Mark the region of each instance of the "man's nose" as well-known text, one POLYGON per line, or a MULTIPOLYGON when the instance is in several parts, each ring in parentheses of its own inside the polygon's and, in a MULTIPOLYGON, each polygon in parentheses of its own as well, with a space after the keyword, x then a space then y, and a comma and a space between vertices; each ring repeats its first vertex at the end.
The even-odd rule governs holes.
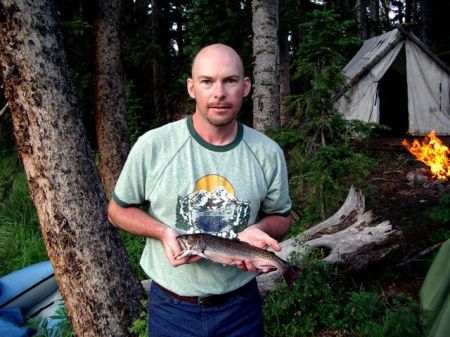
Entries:
POLYGON ((223 83, 218 81, 219 82, 216 82, 214 90, 214 97, 217 98, 221 98, 225 97, 226 92, 225 91, 224 85, 223 83))

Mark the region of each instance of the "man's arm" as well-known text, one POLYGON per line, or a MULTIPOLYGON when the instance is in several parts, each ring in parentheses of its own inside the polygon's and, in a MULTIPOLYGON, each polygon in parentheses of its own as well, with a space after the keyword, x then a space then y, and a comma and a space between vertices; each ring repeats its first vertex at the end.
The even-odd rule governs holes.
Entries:
POLYGON ((200 259, 196 257, 184 258, 176 261, 175 257, 180 253, 180 248, 176 238, 179 234, 177 231, 151 217, 144 211, 137 207, 122 207, 116 203, 112 198, 108 208, 108 217, 110 221, 114 226, 123 230, 139 236, 155 238, 161 241, 164 247, 166 255, 173 266, 177 266, 200 259))

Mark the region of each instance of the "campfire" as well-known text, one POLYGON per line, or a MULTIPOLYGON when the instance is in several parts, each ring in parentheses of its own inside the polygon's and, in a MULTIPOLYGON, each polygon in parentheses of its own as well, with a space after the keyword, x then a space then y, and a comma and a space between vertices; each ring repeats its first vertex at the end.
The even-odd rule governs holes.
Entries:
POLYGON ((449 158, 450 150, 435 134, 434 130, 421 141, 415 139, 411 146, 405 138, 401 143, 415 156, 417 160, 428 166, 428 169, 418 169, 413 173, 408 173, 407 178, 411 181, 421 182, 422 178, 419 176, 423 176, 425 180, 445 182, 450 178, 450 162, 449 158))

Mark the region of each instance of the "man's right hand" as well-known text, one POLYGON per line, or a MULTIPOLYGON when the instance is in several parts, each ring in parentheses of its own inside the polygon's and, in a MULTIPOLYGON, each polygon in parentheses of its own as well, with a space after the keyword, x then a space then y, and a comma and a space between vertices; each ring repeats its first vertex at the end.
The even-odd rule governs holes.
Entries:
POLYGON ((179 259, 175 258, 181 253, 181 249, 177 240, 177 236, 181 234, 176 231, 168 226, 164 231, 164 232, 161 238, 161 241, 164 247, 166 255, 168 259, 172 266, 177 267, 184 264, 195 262, 202 258, 198 256, 189 256, 179 259))

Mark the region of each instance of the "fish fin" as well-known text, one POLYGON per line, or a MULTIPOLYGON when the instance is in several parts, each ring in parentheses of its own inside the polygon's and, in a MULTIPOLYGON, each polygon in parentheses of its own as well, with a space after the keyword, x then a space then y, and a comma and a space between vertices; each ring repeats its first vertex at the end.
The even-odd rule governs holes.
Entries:
POLYGON ((191 252, 192 251, 187 250, 183 250, 185 251, 181 251, 176 257, 175 255, 175 260, 179 260, 185 257, 192 255, 191 252))
POLYGON ((268 268, 268 270, 269 271, 265 272, 266 273, 277 270, 277 267, 272 265, 262 265, 258 267, 258 270, 263 270, 264 268, 268 268))
POLYGON ((284 270, 283 273, 283 277, 289 289, 292 289, 297 278, 298 278, 301 271, 302 270, 298 267, 294 265, 289 264, 284 270))
POLYGON ((258 268, 256 274, 256 276, 260 276, 258 275, 269 273, 278 269, 276 266, 270 265, 261 265, 256 268, 258 268), (265 271, 264 270, 265 268, 269 268, 265 271))
POLYGON ((186 257, 193 256, 199 256, 206 259, 211 260, 202 252, 187 250, 186 250, 181 252, 174 258, 177 260, 179 260, 186 257))

